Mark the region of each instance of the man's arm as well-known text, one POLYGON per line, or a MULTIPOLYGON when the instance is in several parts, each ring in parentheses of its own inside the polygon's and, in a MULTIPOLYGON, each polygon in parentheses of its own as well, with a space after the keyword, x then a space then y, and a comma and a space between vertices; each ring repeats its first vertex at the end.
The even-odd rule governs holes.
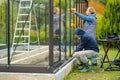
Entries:
POLYGON ((88 40, 86 37, 83 37, 81 40, 80 44, 78 46, 75 51, 79 51, 83 50, 83 49, 85 46, 88 40))

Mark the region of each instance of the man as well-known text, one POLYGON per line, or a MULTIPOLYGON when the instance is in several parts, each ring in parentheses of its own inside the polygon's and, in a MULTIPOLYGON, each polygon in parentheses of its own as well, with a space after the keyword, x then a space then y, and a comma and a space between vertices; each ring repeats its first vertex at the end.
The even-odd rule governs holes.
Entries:
MULTIPOLYGON (((95 39, 94 39, 86 33, 86 32, 79 28, 77 28, 75 32, 75 33, 78 38, 82 38, 81 39, 80 43, 76 49, 74 55, 73 53, 73 57, 76 57, 79 61, 83 63, 83 70, 82 68, 81 72, 85 72, 89 71, 89 69, 88 58, 92 58, 90 56, 94 54, 98 54, 99 52, 98 44, 97 43, 95 39)), ((96 61, 93 61, 92 64, 97 64, 96 61)))

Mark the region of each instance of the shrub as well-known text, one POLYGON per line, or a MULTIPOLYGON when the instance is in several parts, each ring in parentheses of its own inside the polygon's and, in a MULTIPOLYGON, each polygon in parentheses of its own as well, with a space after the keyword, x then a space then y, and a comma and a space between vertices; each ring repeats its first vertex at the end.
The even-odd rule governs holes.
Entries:
POLYGON ((120 7, 119 4, 120 6, 120 0, 109 0, 107 3, 103 16, 101 20, 98 24, 97 29, 97 39, 104 38, 106 38, 107 35, 111 33, 116 33, 120 34, 120 22, 119 24, 120 19, 120 15, 119 11, 120 7))
POLYGON ((106 5, 108 0, 99 0, 99 2, 105 5, 106 5))

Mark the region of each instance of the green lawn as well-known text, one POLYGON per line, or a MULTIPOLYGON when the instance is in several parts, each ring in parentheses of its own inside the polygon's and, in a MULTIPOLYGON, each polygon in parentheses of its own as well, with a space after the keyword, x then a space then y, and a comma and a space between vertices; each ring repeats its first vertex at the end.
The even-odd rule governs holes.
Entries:
MULTIPOLYGON (((78 66, 76 65, 73 69, 64 80, 120 80, 120 71, 111 71, 97 72, 94 73, 90 71, 91 72, 81 73, 80 72, 78 69, 78 66)), ((108 55, 111 61, 112 60, 113 60, 115 56, 115 55, 117 52, 117 50, 113 48, 109 50, 109 54, 108 55)), ((104 52, 102 46, 100 46, 100 53, 104 54, 104 52)), ((108 63, 103 64, 105 65, 105 69, 108 65, 108 63)))

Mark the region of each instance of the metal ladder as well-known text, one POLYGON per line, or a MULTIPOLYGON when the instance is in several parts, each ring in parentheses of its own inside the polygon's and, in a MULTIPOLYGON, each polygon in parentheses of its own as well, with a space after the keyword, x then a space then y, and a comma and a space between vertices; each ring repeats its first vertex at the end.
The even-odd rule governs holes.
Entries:
MULTIPOLYGON (((14 34, 12 45, 11 56, 12 58, 13 53, 16 52, 25 52, 29 53, 30 51, 30 35, 31 25, 32 27, 31 22, 32 9, 33 1, 31 0, 20 0, 19 4, 18 15, 17 16, 16 25, 15 29, 14 34), (25 50, 21 50, 19 51, 20 46, 24 46, 24 48, 25 50), (27 49, 26 50, 25 48, 27 45, 27 49)), ((37 34, 38 39, 38 43, 39 45, 39 41, 38 32, 37 34)), ((36 26, 37 31, 38 29, 36 24, 36 26)))

